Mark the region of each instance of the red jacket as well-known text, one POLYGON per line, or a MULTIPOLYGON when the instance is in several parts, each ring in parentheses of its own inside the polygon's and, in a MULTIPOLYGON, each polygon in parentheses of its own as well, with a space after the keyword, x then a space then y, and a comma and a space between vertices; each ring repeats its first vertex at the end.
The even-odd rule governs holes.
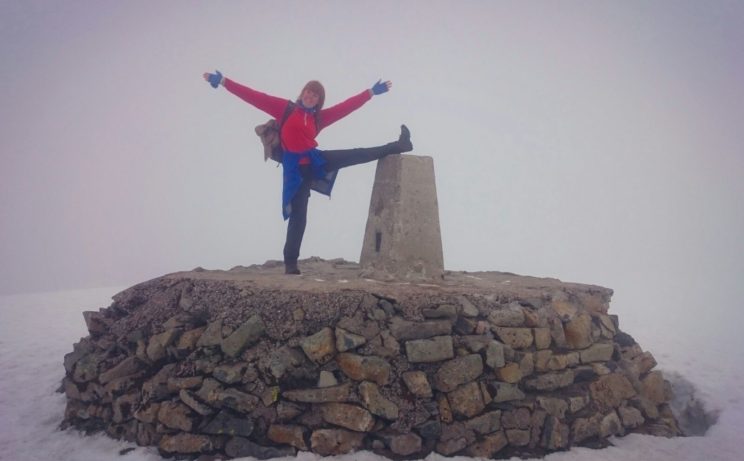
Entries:
MULTIPOLYGON (((321 126, 315 127, 315 117, 298 106, 289 116, 282 127, 281 136, 282 144, 287 152, 299 154, 317 147, 316 138, 320 130, 334 123, 362 106, 372 97, 369 90, 364 91, 336 105, 321 110, 318 115, 321 126)), ((242 85, 225 77, 223 86, 232 93, 278 120, 283 116, 288 100, 266 94, 242 85)), ((307 163, 308 159, 302 159, 300 163, 307 163)))

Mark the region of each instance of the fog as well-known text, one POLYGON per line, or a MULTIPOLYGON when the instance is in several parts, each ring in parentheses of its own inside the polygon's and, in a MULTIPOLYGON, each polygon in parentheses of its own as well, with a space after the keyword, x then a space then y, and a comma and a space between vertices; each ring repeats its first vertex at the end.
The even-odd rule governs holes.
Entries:
MULTIPOLYGON (((699 317, 700 333, 724 346, 742 320, 744 257, 744 151, 744 4, 736 1, 519 1, 234 2, 0 1, 0 294, 131 284, 167 273, 197 267, 222 269, 280 259, 285 230, 280 207, 281 169, 265 162, 253 127, 268 117, 224 90, 210 88, 200 74, 217 69, 237 81, 274 95, 294 99, 306 81, 317 78, 326 85, 327 104, 337 103, 383 79, 393 80, 393 88, 319 135, 321 149, 378 145, 395 139, 401 122, 412 128, 415 155, 432 156, 435 166, 445 265, 450 270, 498 270, 602 285, 616 289, 612 307, 629 333, 652 334, 660 327, 671 331, 681 318, 699 317)), ((341 171, 332 199, 313 195, 301 257, 359 259, 375 166, 370 164, 341 171)))

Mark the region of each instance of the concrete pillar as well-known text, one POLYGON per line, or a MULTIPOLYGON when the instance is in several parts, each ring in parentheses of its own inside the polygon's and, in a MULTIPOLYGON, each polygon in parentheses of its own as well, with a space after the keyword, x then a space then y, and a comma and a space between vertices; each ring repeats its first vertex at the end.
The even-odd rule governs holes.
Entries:
POLYGON ((400 279, 441 279, 444 271, 443 257, 433 162, 431 157, 407 155, 391 155, 378 161, 360 260, 364 275, 400 279))

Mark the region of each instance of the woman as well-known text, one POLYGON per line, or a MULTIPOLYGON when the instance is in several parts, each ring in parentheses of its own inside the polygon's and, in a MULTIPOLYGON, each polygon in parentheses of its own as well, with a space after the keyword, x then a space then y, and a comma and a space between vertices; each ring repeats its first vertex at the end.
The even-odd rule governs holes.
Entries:
MULTIPOLYGON (((308 201, 311 189, 330 196, 338 169, 380 159, 388 155, 412 151, 409 130, 402 124, 399 140, 378 147, 320 151, 317 147, 316 137, 321 130, 358 109, 373 97, 389 91, 392 83, 379 81, 370 88, 334 106, 324 109, 325 91, 319 81, 310 81, 303 88, 292 110, 281 128, 280 137, 283 150, 283 180, 282 211, 285 220, 289 219, 284 250, 285 274, 300 274, 297 262, 306 225, 308 201)), ((240 98, 278 120, 282 118, 289 101, 254 90, 222 76, 220 71, 206 73, 202 76, 214 89, 221 85, 240 98)))

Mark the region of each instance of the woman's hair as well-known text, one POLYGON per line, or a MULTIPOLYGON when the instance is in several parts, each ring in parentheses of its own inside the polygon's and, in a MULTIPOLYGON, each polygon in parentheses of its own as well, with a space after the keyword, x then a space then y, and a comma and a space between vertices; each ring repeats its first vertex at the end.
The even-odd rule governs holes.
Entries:
POLYGON ((324 104, 325 96, 325 91, 323 85, 319 81, 313 80, 307 83, 303 88, 302 93, 301 91, 300 98, 306 89, 315 92, 319 97, 318 105, 314 108, 317 110, 321 110, 324 104))

